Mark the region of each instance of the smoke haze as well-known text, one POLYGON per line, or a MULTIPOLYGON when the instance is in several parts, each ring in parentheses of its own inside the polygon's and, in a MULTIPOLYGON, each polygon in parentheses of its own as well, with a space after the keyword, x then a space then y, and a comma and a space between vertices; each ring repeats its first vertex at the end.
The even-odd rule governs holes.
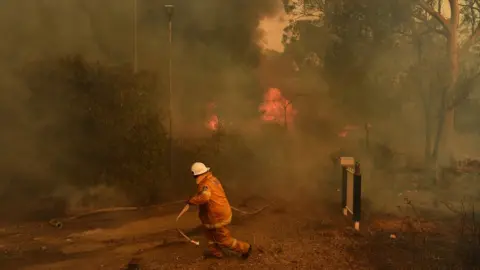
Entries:
MULTIPOLYGON (((76 131, 70 117, 65 114, 68 105, 58 95, 42 101, 42 109, 31 103, 32 91, 25 82, 24 69, 32 64, 44 59, 52 59, 73 55, 80 55, 87 61, 94 61, 107 65, 121 65, 132 66, 134 42, 134 0, 107 0, 103 1, 81 0, 54 1, 50 0, 7 0, 0 3, 0 32, 3 37, 0 47, 0 117, 2 121, 0 171, 0 193, 11 202, 15 200, 23 201, 31 194, 47 196, 54 186, 68 185, 70 173, 58 169, 60 163, 77 171, 88 170, 79 162, 73 145, 87 143, 85 147, 94 142, 94 138, 81 138, 81 130, 76 131), (52 129, 63 130, 69 139, 59 140, 47 134, 52 129)), ((173 102, 176 136, 181 136, 187 132, 204 130, 206 104, 210 102, 218 103, 218 113, 229 122, 239 118, 258 117, 257 108, 263 92, 254 79, 255 69, 260 61, 262 31, 258 29, 259 20, 277 14, 282 4, 275 0, 249 1, 167 1, 139 0, 138 5, 138 61, 140 69, 154 72, 161 97, 166 97, 168 44, 167 20, 164 8, 164 4, 175 4, 175 13, 173 19, 173 79, 174 91, 173 102)), ((36 85, 56 76, 45 69, 36 85)), ((164 114, 167 98, 159 98, 157 106, 164 114)), ((55 193, 66 197, 72 193, 69 186, 55 193)))

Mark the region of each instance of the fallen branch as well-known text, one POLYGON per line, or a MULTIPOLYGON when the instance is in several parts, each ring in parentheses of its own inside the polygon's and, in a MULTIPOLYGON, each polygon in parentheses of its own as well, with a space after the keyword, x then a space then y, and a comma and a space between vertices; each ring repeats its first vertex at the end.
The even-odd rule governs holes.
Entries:
POLYGON ((462 214, 461 211, 460 211, 456 209, 455 208, 452 204, 444 201, 438 201, 442 204, 449 210, 454 213, 457 214, 461 215, 462 214))

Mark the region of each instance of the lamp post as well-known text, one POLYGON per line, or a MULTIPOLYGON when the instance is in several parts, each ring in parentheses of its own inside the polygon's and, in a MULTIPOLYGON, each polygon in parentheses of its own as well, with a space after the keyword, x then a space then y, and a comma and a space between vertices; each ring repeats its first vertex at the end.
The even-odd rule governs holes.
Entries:
POLYGON ((137 5, 138 0, 133 0, 134 10, 134 23, 134 40, 133 63, 133 69, 135 75, 138 71, 138 45, 137 41, 138 31, 138 12, 137 5))
POLYGON ((165 10, 167 15, 168 21, 168 28, 169 50, 169 68, 168 66, 169 74, 169 108, 168 112, 169 118, 169 156, 170 156, 169 163, 169 175, 172 180, 173 178, 173 138, 172 119, 173 115, 172 104, 172 20, 174 12, 174 5, 165 5, 165 10))

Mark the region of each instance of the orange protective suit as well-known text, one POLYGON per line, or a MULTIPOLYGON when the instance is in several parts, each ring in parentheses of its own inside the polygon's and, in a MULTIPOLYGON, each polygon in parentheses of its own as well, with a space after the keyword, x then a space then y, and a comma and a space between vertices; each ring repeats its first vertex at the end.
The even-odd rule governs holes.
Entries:
POLYGON ((205 235, 208 241, 208 246, 211 253, 217 257, 223 256, 219 248, 220 247, 227 248, 243 255, 248 253, 251 247, 248 243, 236 239, 231 236, 230 231, 226 226, 231 223, 232 213, 228 200, 221 184, 217 178, 210 172, 204 174, 197 177, 198 193, 188 201, 191 204, 199 206, 199 217, 202 223, 205 227, 205 235))

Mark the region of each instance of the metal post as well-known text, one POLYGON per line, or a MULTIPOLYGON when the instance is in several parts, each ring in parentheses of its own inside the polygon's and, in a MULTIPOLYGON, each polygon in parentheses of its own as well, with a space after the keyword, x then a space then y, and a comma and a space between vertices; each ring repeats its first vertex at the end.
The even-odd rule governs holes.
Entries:
POLYGON ((134 43, 133 68, 135 75, 138 71, 138 45, 137 41, 138 29, 138 16, 137 1, 139 0, 133 0, 134 8, 134 43))
POLYGON ((343 213, 346 217, 347 213, 348 215, 347 211, 347 207, 346 209, 347 203, 347 168, 341 165, 342 174, 341 193, 341 205, 343 213))
POLYGON ((169 68, 168 66, 169 72, 169 113, 168 111, 169 118, 169 154, 169 172, 170 180, 174 179, 173 178, 173 130, 172 126, 173 121, 172 119, 173 115, 172 102, 172 49, 172 19, 174 11, 174 5, 165 5, 166 12, 168 17, 169 53, 169 68))
POLYGON ((355 166, 355 170, 353 188, 353 203, 353 220, 355 223, 355 228, 358 232, 360 228, 361 212, 361 184, 362 178, 360 168, 360 163, 356 162, 355 166))

